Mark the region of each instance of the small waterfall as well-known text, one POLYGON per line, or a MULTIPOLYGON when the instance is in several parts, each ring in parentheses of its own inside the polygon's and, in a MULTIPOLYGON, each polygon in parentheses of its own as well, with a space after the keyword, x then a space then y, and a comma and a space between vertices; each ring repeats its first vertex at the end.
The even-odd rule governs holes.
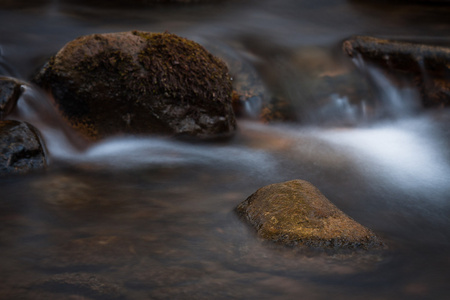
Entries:
POLYGON ((50 158, 67 158, 79 153, 85 149, 89 143, 84 139, 73 131, 62 118, 51 103, 49 97, 35 87, 25 83, 21 86, 22 90, 22 94, 18 100, 15 110, 6 118, 12 120, 26 121, 34 126, 39 130, 44 141, 50 158))
MULTIPOLYGON (((256 119, 264 109, 274 112, 279 112, 281 116, 289 120, 287 112, 282 110, 284 103, 290 104, 291 112, 295 119, 306 125, 323 126, 353 126, 384 119, 400 119, 414 115, 418 110, 420 102, 420 93, 413 83, 401 78, 390 77, 389 71, 385 71, 374 65, 365 61, 361 55, 356 55, 352 60, 354 66, 349 67, 336 60, 334 55, 331 51, 319 48, 300 48, 304 53, 300 55, 295 51, 282 46, 277 46, 272 49, 259 40, 243 43, 246 50, 244 57, 257 73, 256 77, 249 71, 240 84, 246 86, 247 90, 255 93, 256 87, 261 88, 257 91, 264 91, 263 96, 251 97, 244 102, 244 108, 246 116, 256 119), (255 78, 261 81, 257 82, 255 78)), ((389 56, 384 58, 389 62, 389 56)))
MULTIPOLYGON (((308 124, 330 127, 339 126, 355 126, 370 123, 382 119, 396 120, 412 116, 418 109, 420 101, 419 91, 410 84, 399 80, 399 84, 393 81, 381 70, 375 66, 367 63, 361 58, 357 58, 352 61, 364 77, 357 80, 346 79, 347 86, 353 86, 351 94, 347 94, 343 91, 336 90, 334 91, 330 88, 329 94, 325 97, 324 92, 317 90, 297 101, 300 102, 296 107, 301 120, 305 123, 308 124), (365 92, 354 85, 367 83, 367 89, 365 92)), ((323 87, 327 81, 324 79, 320 79, 324 81, 323 87)))
POLYGON ((329 96, 327 104, 320 107, 313 112, 315 120, 320 124, 329 124, 333 125, 348 124, 356 124, 360 122, 364 119, 366 114, 365 109, 365 100, 362 100, 360 106, 355 105, 350 102, 348 97, 344 95, 339 95, 338 93, 334 93, 329 96))
POLYGON ((44 140, 47 153, 49 154, 47 158, 49 161, 53 158, 68 158, 86 149, 89 143, 73 131, 61 117, 55 108, 51 103, 49 97, 36 87, 27 82, 16 79, 21 77, 13 66, 12 67, 5 57, 2 46, 0 46, 0 76, 9 77, 21 83, 21 94, 12 113, 4 118, 8 120, 15 120, 27 122, 36 127, 39 131, 43 140, 44 140))
MULTIPOLYGON (((375 96, 372 113, 368 114, 367 111, 361 116, 365 118, 386 118, 397 119, 410 116, 419 109, 420 102, 420 96, 417 89, 407 82, 403 82, 400 78, 396 78, 400 84, 395 84, 382 70, 375 66, 365 62, 361 55, 356 56, 352 61, 359 70, 367 79, 371 84, 375 92, 375 96)), ((387 61, 389 58, 387 55, 386 57, 387 61)))

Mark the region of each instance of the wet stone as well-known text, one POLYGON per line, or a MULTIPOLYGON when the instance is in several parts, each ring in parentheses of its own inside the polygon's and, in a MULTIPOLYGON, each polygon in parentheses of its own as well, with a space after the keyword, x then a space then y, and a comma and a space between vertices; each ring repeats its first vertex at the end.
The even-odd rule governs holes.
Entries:
POLYGON ((14 108, 19 97, 21 93, 21 86, 19 82, 12 78, 4 77, 0 77, 0 120, 3 120, 14 108))
POLYGON ((94 140, 118 134, 149 134, 187 136, 206 139, 228 137, 235 133, 236 123, 231 102, 232 88, 227 66, 197 43, 168 33, 154 33, 135 31, 127 32, 83 36, 68 43, 52 58, 35 78, 36 83, 51 93, 59 110, 72 126, 85 136, 94 140))
POLYGON ((319 248, 336 250, 341 249, 360 249, 379 248, 383 247, 383 243, 372 231, 358 223, 342 212, 333 204, 315 187, 311 183, 301 180, 293 180, 287 182, 269 185, 258 190, 235 208, 238 214, 257 230, 258 236, 266 240, 289 246, 307 246, 313 248, 319 248))
POLYGON ((46 167, 46 156, 37 130, 31 125, 25 122, 13 121, 7 120, 9 121, 0 121, 0 175, 4 174, 19 173, 25 173, 34 170, 42 169, 46 167))

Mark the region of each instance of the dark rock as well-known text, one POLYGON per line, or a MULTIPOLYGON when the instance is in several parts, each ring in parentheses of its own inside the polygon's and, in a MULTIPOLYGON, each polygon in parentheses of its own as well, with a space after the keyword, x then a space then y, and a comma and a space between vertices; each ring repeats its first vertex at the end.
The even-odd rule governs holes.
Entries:
POLYGON ((51 92, 58 108, 71 125, 89 138, 96 139, 118 134, 163 134, 212 138, 227 137, 233 134, 236 128, 236 123, 231 103, 232 88, 226 65, 196 43, 169 33, 151 33, 135 31, 131 32, 92 35, 81 37, 67 44, 50 60, 37 76, 35 80, 37 84, 51 92))
POLYGON ((412 85, 416 86, 421 93, 422 103, 424 107, 450 107, 450 48, 439 46, 435 46, 413 43, 388 40, 365 36, 358 36, 343 42, 343 50, 351 57, 360 57, 369 63, 375 65, 384 70, 387 75, 394 80, 396 78, 405 79, 412 85))
POLYGON ((46 158, 44 148, 41 143, 41 140, 37 131, 33 126, 24 122, 14 121, 0 121, 0 174, 17 173, 25 173, 32 170, 41 169, 46 167, 46 158))
POLYGON ((303 245, 315 248, 344 249, 364 249, 382 247, 382 243, 373 232, 356 222, 341 211, 334 205, 315 187, 311 183, 301 180, 294 180, 282 183, 269 185, 258 190, 236 208, 237 212, 253 226, 261 238, 281 244, 292 246, 297 245, 303 245))
POLYGON ((3 120, 14 108, 19 97, 21 93, 21 84, 16 80, 12 78, 6 77, 0 77, 0 120, 3 120))

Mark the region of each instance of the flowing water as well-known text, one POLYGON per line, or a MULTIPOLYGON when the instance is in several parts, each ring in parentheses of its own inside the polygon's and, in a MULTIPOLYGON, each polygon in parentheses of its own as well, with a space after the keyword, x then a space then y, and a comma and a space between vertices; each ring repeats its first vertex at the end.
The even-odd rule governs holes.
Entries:
POLYGON ((339 1, 234 1, 217 4, 130 7, 126 4, 100 5, 101 1, 21 1, 0 2, 0 75, 16 77, 26 82, 45 61, 68 41, 85 34, 133 30, 168 31, 196 41, 227 61, 237 85, 252 77, 257 95, 246 102, 244 116, 238 119, 239 130, 232 140, 215 143, 195 143, 151 136, 113 138, 91 145, 75 136, 54 111, 47 96, 32 85, 24 84, 24 92, 11 119, 26 120, 39 128, 46 143, 50 164, 46 172, 0 178, 0 299, 446 299, 449 293, 450 261, 450 112, 445 109, 422 111, 418 108, 418 92, 409 86, 396 87, 375 68, 358 59, 353 62, 342 54, 339 43, 354 34, 368 34, 450 46, 448 14, 450 10, 446 1, 405 2, 339 1), (261 186, 292 179, 309 180, 343 211, 381 236, 389 247, 385 251, 330 254, 317 251, 279 247, 258 239, 250 228, 235 216, 233 208, 261 186), (256 118, 269 95, 276 95, 291 102, 297 122, 263 123, 256 118), (326 81, 346 74, 358 74, 341 86, 326 81), (375 85, 365 87, 366 80, 375 85))

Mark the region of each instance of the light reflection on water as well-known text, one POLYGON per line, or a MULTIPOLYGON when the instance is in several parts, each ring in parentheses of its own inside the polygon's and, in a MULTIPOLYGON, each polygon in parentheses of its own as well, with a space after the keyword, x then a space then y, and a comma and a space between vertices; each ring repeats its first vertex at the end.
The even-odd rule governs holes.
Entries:
POLYGON ((391 122, 368 128, 343 130, 331 130, 317 135, 341 149, 346 149, 348 155, 352 156, 357 164, 368 174, 373 173, 373 177, 395 187, 415 192, 427 193, 431 190, 437 191, 442 190, 447 191, 450 180, 450 168, 444 150, 447 143, 438 140, 433 136, 436 129, 425 119, 418 118, 413 120, 409 119, 396 122, 391 122))
MULTIPOLYGON (((371 116, 365 108, 352 105, 341 95, 330 96, 330 102, 317 107, 298 102, 297 108, 315 108, 308 112, 310 119, 349 118, 354 127, 321 127, 318 123, 269 125, 239 119, 239 130, 235 138, 220 144, 199 144, 154 137, 125 137, 106 140, 91 146, 81 145, 61 124, 44 102, 26 113, 24 103, 49 100, 31 88, 27 88, 13 118, 28 120, 42 131, 52 157, 51 168, 44 173, 0 178, 0 299, 59 299, 63 297, 90 299, 328 299, 442 299, 448 295, 450 233, 449 204, 450 186, 448 112, 412 115, 395 114, 404 106, 381 104, 390 111, 391 120, 366 119, 371 116), (320 252, 282 248, 262 242, 233 213, 234 207, 263 185, 296 178, 309 180, 346 213, 381 236, 390 248, 387 252, 328 255, 320 252)), ((137 29, 153 31, 169 31, 213 45, 218 41, 232 50, 231 57, 238 57, 258 70, 267 88, 280 88, 295 101, 310 101, 303 89, 314 84, 314 74, 337 70, 320 69, 324 62, 336 60, 328 52, 302 46, 319 45, 328 49, 349 35, 369 32, 397 36, 427 36, 445 41, 448 31, 441 11, 434 14, 412 4, 395 16, 376 6, 365 6, 359 1, 286 1, 262 1, 193 7, 162 7, 138 10, 99 9, 67 1, 47 1, 25 8, 27 1, 18 1, 15 9, 0 9, 3 26, 0 30, 1 74, 27 77, 66 42, 82 34, 137 29), (301 63, 293 63, 294 53, 307 53, 301 63), (320 70, 301 73, 317 66, 320 70)), ((409 95, 383 82, 386 100, 400 100, 409 95)))
POLYGON ((249 149, 238 146, 232 146, 198 145, 187 143, 178 142, 171 140, 160 138, 144 137, 138 138, 127 137, 108 140, 96 144, 80 155, 67 157, 71 160, 77 160, 94 164, 105 164, 114 169, 129 168, 133 169, 142 168, 147 168, 154 165, 161 166, 205 165, 211 167, 238 169, 242 168, 250 173, 257 173, 261 176, 265 176, 277 172, 273 156, 257 149, 249 149))

